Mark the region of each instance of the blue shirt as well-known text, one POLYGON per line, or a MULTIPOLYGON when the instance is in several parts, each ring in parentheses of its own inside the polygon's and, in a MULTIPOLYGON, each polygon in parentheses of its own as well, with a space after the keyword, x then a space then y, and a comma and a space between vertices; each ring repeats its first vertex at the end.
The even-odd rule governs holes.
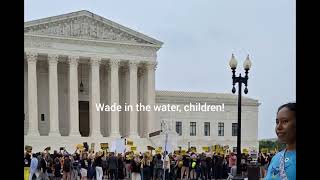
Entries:
MULTIPOLYGON (((288 180, 296 180, 296 151, 288 151, 285 153, 284 162, 284 170, 288 180)), ((275 155, 272 159, 268 168, 266 178, 265 176, 265 180, 281 180, 280 176, 280 161, 281 161, 285 151, 283 150, 275 155)))
POLYGON ((38 159, 37 158, 33 158, 31 159, 30 170, 32 172, 36 172, 38 164, 38 159))

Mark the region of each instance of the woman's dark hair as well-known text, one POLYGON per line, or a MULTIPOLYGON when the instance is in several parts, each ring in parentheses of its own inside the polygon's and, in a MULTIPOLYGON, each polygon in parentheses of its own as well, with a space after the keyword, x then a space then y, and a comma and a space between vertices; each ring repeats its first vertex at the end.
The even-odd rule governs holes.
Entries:
POLYGON ((296 115, 296 103, 288 103, 281 105, 278 109, 277 113, 283 108, 287 108, 291 111, 295 113, 293 114, 296 115))

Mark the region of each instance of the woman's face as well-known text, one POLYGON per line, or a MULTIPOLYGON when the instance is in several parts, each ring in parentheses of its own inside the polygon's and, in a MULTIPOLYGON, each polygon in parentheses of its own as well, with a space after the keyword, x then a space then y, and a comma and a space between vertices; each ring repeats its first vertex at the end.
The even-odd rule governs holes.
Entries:
POLYGON ((296 120, 294 112, 290 110, 286 107, 284 107, 277 113, 276 126, 275 130, 277 135, 280 142, 288 144, 295 143, 296 139, 296 120))

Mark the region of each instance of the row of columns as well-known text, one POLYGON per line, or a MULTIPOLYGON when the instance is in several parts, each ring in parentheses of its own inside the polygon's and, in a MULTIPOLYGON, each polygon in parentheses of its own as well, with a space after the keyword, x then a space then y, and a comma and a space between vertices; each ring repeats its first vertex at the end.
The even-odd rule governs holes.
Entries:
MULTIPOLYGON (((40 136, 38 128, 37 82, 37 54, 33 53, 26 53, 28 68, 28 104, 29 128, 27 134, 29 136, 40 136)), ((68 86, 69 94, 69 111, 70 130, 69 136, 76 136, 80 137, 79 127, 78 86, 78 71, 79 57, 73 56, 68 56, 67 60, 69 67, 68 76, 69 74, 69 82, 68 86)), ((57 67, 59 56, 50 54, 48 55, 49 77, 49 109, 50 127, 49 136, 61 136, 59 130, 58 91, 58 71, 57 67)), ((101 63, 101 58, 94 57, 90 59, 91 68, 90 95, 90 111, 91 131, 90 136, 98 137, 102 137, 100 129, 100 112, 96 110, 96 103, 100 103, 100 80, 99 67, 101 63)), ((119 80, 118 73, 120 64, 120 60, 115 59, 111 59, 106 67, 110 73, 110 80, 108 86, 110 89, 110 97, 109 104, 119 104, 119 80)), ((138 101, 138 93, 137 76, 138 62, 134 61, 129 61, 129 93, 128 104, 135 106, 138 101)), ((147 89, 146 99, 145 103, 148 104, 153 105, 155 101, 154 77, 156 65, 155 60, 147 63, 146 75, 147 89)), ((129 120, 129 137, 138 137, 138 116, 137 111, 130 111, 129 120)), ((111 124, 111 137, 120 137, 119 116, 119 112, 117 111, 110 112, 111 124)), ((148 127, 148 132, 154 131, 153 125, 154 123, 154 111, 149 111, 146 115, 148 127)))

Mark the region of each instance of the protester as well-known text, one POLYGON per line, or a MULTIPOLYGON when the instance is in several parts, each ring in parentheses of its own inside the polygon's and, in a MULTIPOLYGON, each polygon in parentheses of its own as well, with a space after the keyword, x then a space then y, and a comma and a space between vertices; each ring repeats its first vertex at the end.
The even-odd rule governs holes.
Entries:
POLYGON ((70 180, 71 178, 71 161, 69 157, 69 155, 65 155, 63 162, 63 180, 70 180))
POLYGON ((33 175, 34 177, 37 170, 38 164, 38 160, 36 154, 35 155, 33 152, 31 161, 30 166, 30 171, 29 180, 32 180, 33 179, 33 175))
POLYGON ((141 161, 139 155, 135 155, 134 159, 132 160, 131 161, 131 178, 132 176, 131 180, 141 180, 140 171, 141 173, 141 161))
POLYGON ((112 151, 111 155, 108 160, 108 163, 110 175, 110 179, 113 180, 113 179, 118 180, 118 161, 117 156, 116 158, 114 154, 112 151))
POLYGON ((275 155, 272 159, 268 168, 267 173, 265 180, 272 180, 283 179, 296 180, 296 103, 288 103, 279 107, 278 110, 276 120, 276 126, 275 130, 278 137, 279 141, 286 144, 286 148, 275 155))
POLYGON ((26 152, 25 154, 24 161, 24 179, 27 180, 29 179, 30 171, 31 158, 30 153, 26 152))

